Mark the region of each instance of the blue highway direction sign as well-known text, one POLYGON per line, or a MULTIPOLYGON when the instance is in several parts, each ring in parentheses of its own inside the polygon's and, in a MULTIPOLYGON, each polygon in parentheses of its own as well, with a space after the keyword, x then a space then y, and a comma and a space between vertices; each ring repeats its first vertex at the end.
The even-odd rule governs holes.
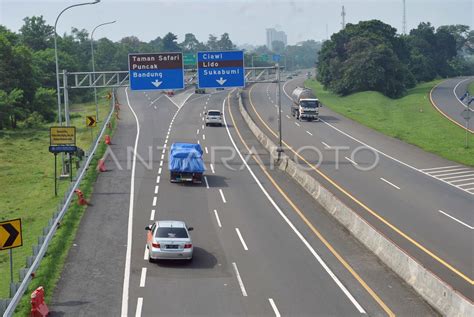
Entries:
POLYGON ((130 86, 131 90, 161 90, 184 89, 184 81, 183 58, 182 53, 176 52, 170 53, 137 53, 129 54, 129 64, 130 86))
POLYGON ((240 87, 245 87, 244 55, 243 51, 224 51, 220 52, 198 52, 198 88, 217 88, 240 87))

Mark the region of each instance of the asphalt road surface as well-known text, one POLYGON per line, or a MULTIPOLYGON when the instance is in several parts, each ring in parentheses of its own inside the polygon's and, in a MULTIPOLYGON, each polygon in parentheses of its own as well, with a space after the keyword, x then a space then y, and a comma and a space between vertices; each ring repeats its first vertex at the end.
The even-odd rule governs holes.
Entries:
MULTIPOLYGON (((382 232, 459 292, 472 301, 473 266, 474 192, 474 169, 454 163, 424 152, 415 147, 385 136, 348 120, 324 107, 321 111, 322 122, 299 122, 291 116, 289 95, 296 86, 303 84, 303 78, 297 78, 284 83, 282 97, 282 127, 285 152, 297 160, 334 193, 382 232)), ((255 84, 245 96, 245 104, 255 122, 270 136, 277 140, 278 114, 276 103, 276 84, 255 84)))
POLYGON ((273 168, 267 153, 253 136, 239 114, 234 95, 227 99, 229 91, 214 92, 206 95, 194 95, 189 90, 170 98, 156 92, 135 92, 121 90, 117 93, 122 106, 121 117, 106 164, 110 171, 100 175, 91 200, 93 204, 86 212, 60 280, 53 296, 52 315, 107 316, 127 315, 138 316, 339 316, 371 315, 430 316, 437 314, 419 296, 359 243, 301 188, 283 173, 273 168), (149 264, 145 247, 146 227, 154 220, 182 220, 193 227, 194 258, 192 262, 164 261, 149 264), (167 167, 169 146, 174 142, 199 142, 203 148, 206 167, 206 181, 201 185, 170 184, 167 167), (203 112, 209 109, 225 110, 226 127, 204 127, 203 112))
POLYGON ((126 91, 126 97, 137 118, 140 132, 137 145, 136 169, 134 175, 133 205, 129 233, 131 238, 125 270, 122 312, 132 316, 281 316, 343 316, 363 314, 384 315, 391 313, 429 315, 436 314, 418 296, 351 237, 296 184, 279 172, 269 169, 275 183, 281 185, 283 193, 295 201, 313 229, 302 219, 252 158, 258 153, 264 165, 269 168, 268 155, 253 138, 238 115, 234 99, 229 101, 233 114, 226 108, 227 127, 205 127, 203 113, 208 109, 223 109, 226 105, 227 91, 204 95, 194 95, 187 92, 173 98, 163 97, 156 93, 132 92, 126 91), (176 261, 148 263, 145 245, 145 226, 156 220, 182 220, 196 229, 191 232, 195 249, 193 262, 176 261), (205 183, 196 186, 170 183, 167 167, 169 146, 175 142, 199 142, 203 148, 207 170, 205 183), (338 253, 339 260, 315 234, 316 226, 338 253), (250 155, 242 140, 255 148, 254 155, 250 155), (248 159, 248 165, 244 165, 239 153, 248 159), (241 128, 242 139, 236 131, 241 128))
MULTIPOLYGON (((474 77, 460 77, 458 78, 453 78, 442 82, 433 89, 431 93, 431 98, 436 107, 446 116, 464 129, 468 129, 472 133, 474 133, 474 119, 469 120, 469 126, 466 126, 466 121, 461 114, 463 111, 467 109, 466 100, 461 101, 460 99, 465 93, 469 84, 474 81, 474 77)), ((474 104, 471 104, 470 108, 472 118, 474 118, 474 104)))

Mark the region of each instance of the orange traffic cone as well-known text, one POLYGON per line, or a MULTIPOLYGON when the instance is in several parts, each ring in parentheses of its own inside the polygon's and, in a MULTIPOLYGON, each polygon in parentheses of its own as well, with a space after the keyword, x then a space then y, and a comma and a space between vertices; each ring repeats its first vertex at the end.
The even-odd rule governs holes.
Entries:
POLYGON ((105 164, 105 160, 103 159, 99 159, 97 167, 97 170, 101 172, 106 172, 107 170, 105 164))

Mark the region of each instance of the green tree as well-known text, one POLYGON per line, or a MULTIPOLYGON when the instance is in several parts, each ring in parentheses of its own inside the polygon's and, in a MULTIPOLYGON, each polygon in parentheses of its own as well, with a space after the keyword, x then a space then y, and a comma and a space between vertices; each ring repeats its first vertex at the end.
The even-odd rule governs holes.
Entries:
POLYGON ((162 44, 162 50, 165 52, 176 52, 181 51, 181 49, 178 44, 177 41, 177 36, 174 34, 170 32, 163 37, 162 44))
POLYGON ((230 50, 234 50, 236 47, 230 39, 230 37, 228 33, 223 33, 220 38, 217 42, 217 46, 219 50, 227 51, 230 50))
POLYGON ((17 105, 20 103, 23 98, 23 91, 20 89, 14 89, 9 92, 3 91, 5 90, 0 90, 0 130, 3 130, 6 124, 10 124, 12 128, 16 128, 16 121, 15 117, 17 105))
POLYGON ((217 37, 212 34, 209 34, 209 36, 206 46, 207 44, 208 49, 212 51, 218 51, 219 49, 218 40, 217 42, 217 37))
POLYGON ((42 50, 53 46, 54 27, 46 24, 46 22, 42 16, 34 16, 32 17, 27 17, 23 19, 24 25, 20 29, 21 39, 22 43, 23 43, 33 50, 42 50))
POLYGON ((273 41, 272 44, 273 52, 279 54, 283 54, 285 49, 285 45, 284 42, 280 41, 273 41))
POLYGON ((53 89, 49 89, 41 87, 35 91, 33 106, 34 110, 42 116, 46 121, 51 122, 55 119, 55 108, 57 104, 56 95, 56 91, 53 89))
POLYGON ((201 42, 198 41, 194 34, 190 33, 186 33, 184 41, 180 43, 180 47, 182 48, 184 52, 193 53, 206 50, 206 46, 201 42))

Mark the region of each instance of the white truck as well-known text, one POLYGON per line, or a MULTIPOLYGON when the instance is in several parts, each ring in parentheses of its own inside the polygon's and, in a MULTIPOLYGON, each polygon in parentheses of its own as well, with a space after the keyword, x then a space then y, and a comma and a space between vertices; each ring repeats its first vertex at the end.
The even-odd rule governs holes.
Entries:
POLYGON ((292 116, 301 121, 304 119, 310 121, 314 120, 319 121, 319 109, 321 106, 321 104, 317 98, 316 98, 311 89, 306 88, 302 87, 298 87, 293 90, 292 96, 292 101, 291 112, 292 116))

